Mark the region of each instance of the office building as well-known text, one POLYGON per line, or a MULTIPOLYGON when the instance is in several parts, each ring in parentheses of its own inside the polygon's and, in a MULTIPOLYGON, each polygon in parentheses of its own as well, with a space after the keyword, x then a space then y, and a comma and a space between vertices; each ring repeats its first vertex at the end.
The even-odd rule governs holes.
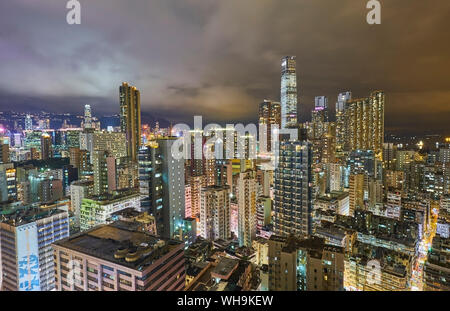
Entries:
POLYGON ((84 128, 92 128, 92 119, 91 106, 89 105, 85 105, 84 110, 84 128))
POLYGON ((281 77, 281 128, 286 128, 289 126, 294 126, 298 123, 297 106, 298 97, 297 90, 296 58, 295 56, 287 56, 282 59, 281 64, 282 68, 281 77))

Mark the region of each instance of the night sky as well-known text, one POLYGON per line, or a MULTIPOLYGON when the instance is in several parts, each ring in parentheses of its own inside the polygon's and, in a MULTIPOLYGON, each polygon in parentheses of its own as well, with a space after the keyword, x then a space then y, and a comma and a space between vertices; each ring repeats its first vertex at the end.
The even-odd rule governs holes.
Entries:
POLYGON ((58 112, 81 112, 84 104, 91 104, 95 115, 118 112, 118 86, 126 80, 141 89, 143 111, 173 121, 191 122, 194 114, 202 115, 210 122, 256 121, 258 103, 267 98, 279 101, 280 73, 280 59, 286 55, 296 55, 300 100, 299 109, 302 121, 309 119, 314 96, 327 95, 334 110, 337 93, 350 89, 356 98, 366 96, 372 90, 381 89, 386 92, 386 128, 388 132, 405 133, 450 133, 450 0, 382 0, 382 25, 367 25, 366 20, 366 0, 113 0, 80 0, 82 7, 81 25, 67 25, 66 20, 66 0, 0 0, 0 109, 21 111, 44 110, 58 112))

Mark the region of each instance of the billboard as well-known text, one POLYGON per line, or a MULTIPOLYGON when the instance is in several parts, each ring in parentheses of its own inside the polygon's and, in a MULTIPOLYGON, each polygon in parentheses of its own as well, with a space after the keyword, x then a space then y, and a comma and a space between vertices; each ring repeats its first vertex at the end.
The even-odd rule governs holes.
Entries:
POLYGON ((36 223, 30 223, 16 228, 17 257, 18 259, 19 289, 19 291, 40 291, 39 257, 37 227, 36 223))

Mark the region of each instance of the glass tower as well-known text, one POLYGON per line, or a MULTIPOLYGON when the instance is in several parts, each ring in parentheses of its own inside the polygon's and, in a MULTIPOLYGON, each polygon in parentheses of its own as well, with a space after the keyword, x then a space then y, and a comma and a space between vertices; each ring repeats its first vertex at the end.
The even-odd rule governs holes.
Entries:
POLYGON ((282 59, 281 91, 281 123, 281 127, 284 128, 297 124, 297 88, 296 65, 296 56, 287 56, 282 59))

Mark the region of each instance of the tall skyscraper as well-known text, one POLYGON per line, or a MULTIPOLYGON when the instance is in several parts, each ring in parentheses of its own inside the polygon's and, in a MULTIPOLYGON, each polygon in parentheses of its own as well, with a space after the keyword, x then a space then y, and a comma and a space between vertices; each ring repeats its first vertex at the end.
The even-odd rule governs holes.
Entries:
POLYGON ((345 151, 360 150, 373 150, 376 154, 378 158, 382 158, 384 138, 384 109, 385 97, 384 93, 380 91, 376 91, 371 93, 369 97, 360 99, 355 99, 347 102, 345 110, 346 128, 346 136, 345 151))
MULTIPOLYGON (((182 237, 183 221, 185 217, 185 188, 184 165, 184 160, 180 159, 174 159, 171 150, 173 144, 177 139, 170 137, 157 140, 158 147, 151 147, 141 148, 140 153, 140 160, 147 162, 147 167, 149 170, 150 178, 146 178, 141 182, 148 183, 148 199, 145 199, 150 213, 155 217, 157 226, 157 233, 167 238, 182 237)), ((145 185, 141 184, 140 188, 145 189, 145 185)))
POLYGON ((255 173, 252 169, 247 171, 239 173, 238 186, 238 234, 240 247, 241 246, 251 247, 253 239, 256 239, 256 210, 257 188, 257 183, 255 173))
POLYGON ((336 104, 336 149, 337 153, 341 153, 344 149, 345 143, 346 128, 345 115, 345 111, 346 103, 352 99, 352 93, 349 91, 339 94, 336 104))
POLYGON ((297 90, 296 62, 296 56, 287 56, 282 59, 281 87, 281 128, 285 128, 297 124, 298 120, 297 109, 297 103, 298 99, 297 90))
POLYGON ((228 240, 231 234, 230 229, 230 188, 227 186, 219 187, 221 186, 210 186, 202 190, 201 197, 200 220, 199 224, 200 226, 200 233, 203 238, 211 240, 223 239, 228 240))
POLYGON ((125 81, 120 88, 120 126, 122 132, 126 133, 127 145, 127 151, 128 155, 133 161, 137 161, 138 154, 141 143, 141 119, 140 96, 140 91, 136 87, 128 85, 125 81))
POLYGON ((307 236, 311 234, 312 226, 312 178, 312 147, 310 143, 304 142, 282 142, 280 145, 280 158, 277 169, 275 171, 275 186, 274 209, 275 213, 274 228, 276 234, 282 236, 287 236, 291 234, 302 236, 307 236))
POLYGON ((28 114, 27 113, 25 120, 25 130, 32 130, 33 128, 33 124, 31 116, 28 114))
POLYGON ((272 148, 272 135, 276 125, 279 129, 281 126, 281 108, 280 103, 268 100, 264 100, 259 106, 259 138, 260 144, 262 140, 266 143, 266 148, 262 148, 265 146, 260 146, 260 151, 264 151, 271 152, 272 148), (261 133, 262 128, 266 130, 267 133, 261 133), (265 140, 261 138, 265 135, 265 140))
POLYGON ((52 157, 53 156, 52 143, 52 139, 50 135, 46 133, 43 133, 41 137, 41 159, 46 160, 52 157))
POLYGON ((52 243, 69 236, 69 222, 68 213, 64 211, 55 209, 49 209, 45 210, 32 206, 15 206, 10 210, 2 213, 2 222, 0 222, 0 259, 3 278, 2 291, 50 291, 54 289, 55 285, 55 279, 52 243))
POLYGON ((328 122, 329 121, 328 108, 328 98, 325 96, 316 96, 315 99, 315 111, 322 111, 324 116, 324 122, 328 122))
POLYGON ((92 121, 91 106, 89 105, 85 105, 84 110, 84 128, 92 128, 92 121))

